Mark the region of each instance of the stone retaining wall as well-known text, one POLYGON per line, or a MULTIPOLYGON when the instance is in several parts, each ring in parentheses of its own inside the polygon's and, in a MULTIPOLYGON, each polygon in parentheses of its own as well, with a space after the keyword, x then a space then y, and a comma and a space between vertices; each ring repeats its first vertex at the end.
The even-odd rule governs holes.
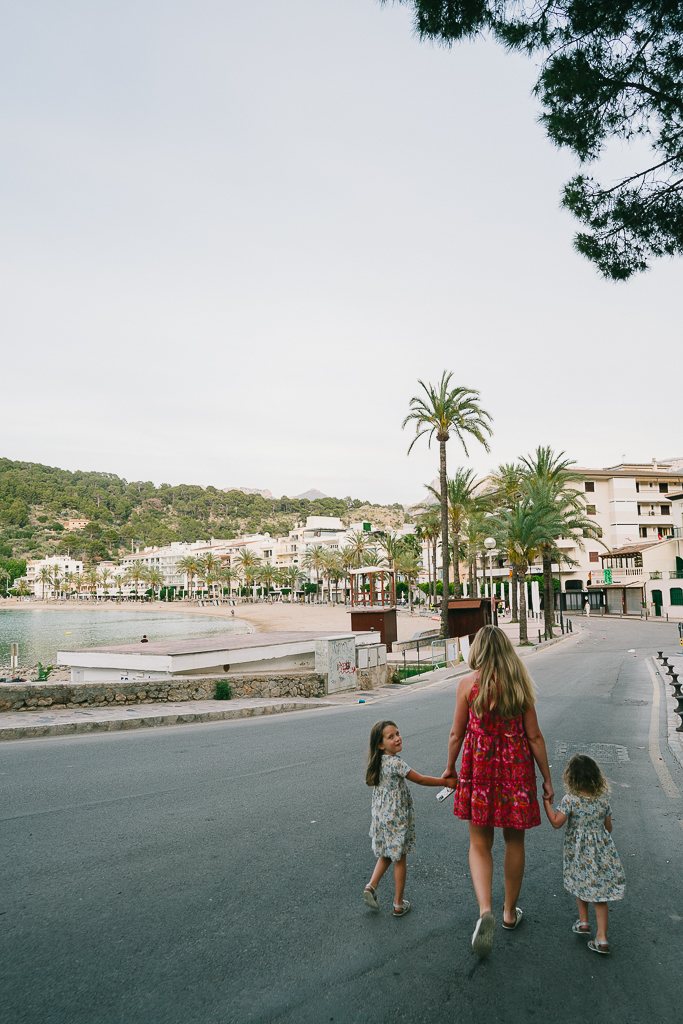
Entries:
POLYGON ((29 682, 0 684, 0 712, 37 710, 42 707, 62 708, 114 706, 214 699, 217 679, 226 680, 231 684, 233 697, 320 697, 325 695, 325 676, 313 673, 289 673, 285 675, 228 675, 217 677, 187 677, 145 682, 87 683, 35 683, 29 682))
MULTIPOLYGON (((217 681, 224 680, 230 683, 234 697, 253 697, 270 698, 297 697, 312 698, 325 696, 327 676, 317 673, 303 673, 290 672, 281 674, 230 674, 218 676, 170 678, 156 681, 98 683, 42 682, 0 683, 0 712, 37 710, 46 707, 53 709, 114 706, 214 699, 217 681)), ((356 673, 356 690, 370 690, 388 682, 388 666, 376 666, 356 673)))

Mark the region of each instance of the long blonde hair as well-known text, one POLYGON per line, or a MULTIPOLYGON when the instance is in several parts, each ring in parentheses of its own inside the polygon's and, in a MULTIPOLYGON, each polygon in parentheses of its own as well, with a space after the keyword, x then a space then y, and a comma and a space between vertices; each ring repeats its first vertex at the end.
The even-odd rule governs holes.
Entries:
POLYGON ((535 704, 535 697, 531 678, 504 631, 496 626, 486 625, 477 632, 469 652, 469 667, 479 672, 478 691, 472 703, 473 712, 480 719, 485 712, 492 711, 506 720, 517 718, 535 704))

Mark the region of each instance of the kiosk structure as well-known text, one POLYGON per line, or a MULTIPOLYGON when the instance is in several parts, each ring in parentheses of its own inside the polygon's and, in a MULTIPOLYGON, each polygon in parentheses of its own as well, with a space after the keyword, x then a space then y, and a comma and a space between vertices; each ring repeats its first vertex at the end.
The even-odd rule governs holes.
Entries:
POLYGON ((449 636, 458 638, 467 636, 471 644, 478 630, 485 625, 491 624, 491 601, 486 598, 468 598, 462 599, 448 600, 448 614, 449 636))
POLYGON ((350 570, 351 594, 351 631, 374 631, 380 634, 382 644, 386 644, 388 653, 392 651, 392 645, 397 639, 397 622, 395 570, 380 566, 366 566, 350 570))

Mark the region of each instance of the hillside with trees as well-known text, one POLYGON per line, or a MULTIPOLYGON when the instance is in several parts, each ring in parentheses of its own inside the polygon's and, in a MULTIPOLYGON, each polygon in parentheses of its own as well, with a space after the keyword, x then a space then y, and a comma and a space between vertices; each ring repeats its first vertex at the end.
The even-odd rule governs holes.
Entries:
POLYGON ((164 545, 174 541, 191 542, 212 537, 230 539, 245 533, 267 532, 274 536, 282 536, 309 515, 339 516, 347 524, 362 517, 397 526, 405 522, 402 505, 387 507, 348 497, 312 499, 268 498, 234 489, 225 491, 213 486, 154 484, 149 481, 128 481, 113 474, 98 472, 72 472, 39 464, 0 459, 0 560, 41 557, 48 554, 64 554, 93 561, 116 557, 133 546, 164 545), (91 520, 84 530, 65 532, 64 521, 77 518, 91 520))

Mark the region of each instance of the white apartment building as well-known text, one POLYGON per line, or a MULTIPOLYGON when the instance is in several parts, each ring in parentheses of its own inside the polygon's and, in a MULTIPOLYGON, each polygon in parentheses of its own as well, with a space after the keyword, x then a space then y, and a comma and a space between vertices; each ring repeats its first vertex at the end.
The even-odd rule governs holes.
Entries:
POLYGON ((34 596, 46 597, 53 592, 54 588, 50 583, 41 579, 41 570, 45 568, 49 569, 53 579, 56 569, 62 579, 66 573, 77 574, 83 572, 83 562, 64 556, 51 556, 46 558, 27 560, 27 568, 25 580, 34 596))
MULTIPOLYGON (((654 461, 650 464, 626 463, 600 469, 577 467, 574 471, 583 478, 570 486, 583 492, 586 513, 602 531, 601 541, 585 539, 581 550, 576 538, 560 539, 557 545, 576 565, 553 563, 553 573, 561 582, 561 603, 564 611, 581 611, 587 600, 593 609, 604 608, 608 613, 661 616, 676 620, 683 619, 683 460, 675 460, 673 464, 654 461)), ((510 564, 496 552, 493 561, 493 577, 497 595, 501 594, 501 584, 508 585, 510 576, 510 564)), ((478 570, 478 591, 488 597, 489 567, 486 558, 486 571, 478 570)), ((529 575, 542 575, 541 561, 529 567, 529 575)), ((437 550, 437 577, 441 578, 441 546, 437 550)), ((467 565, 461 565, 461 584, 467 580, 467 565)), ((427 564, 426 545, 423 545, 423 563, 427 564)))
MULTIPOLYGON (((210 552, 225 565, 236 567, 241 550, 249 550, 263 562, 269 562, 279 569, 294 565, 302 567, 308 549, 319 544, 335 552, 344 547, 353 533, 365 532, 371 535, 376 531, 374 525, 368 521, 358 522, 346 527, 338 517, 328 516, 308 516, 305 523, 298 523, 285 538, 273 538, 269 533, 248 535, 230 540, 214 539, 189 543, 175 542, 168 546, 139 549, 124 556, 121 563, 124 569, 136 562, 159 570, 167 586, 187 587, 188 582, 185 574, 175 571, 180 558, 190 555, 200 558, 210 552)), ((412 532, 413 526, 406 526, 399 533, 412 532)), ((315 573, 309 573, 309 579, 313 579, 315 573)))

